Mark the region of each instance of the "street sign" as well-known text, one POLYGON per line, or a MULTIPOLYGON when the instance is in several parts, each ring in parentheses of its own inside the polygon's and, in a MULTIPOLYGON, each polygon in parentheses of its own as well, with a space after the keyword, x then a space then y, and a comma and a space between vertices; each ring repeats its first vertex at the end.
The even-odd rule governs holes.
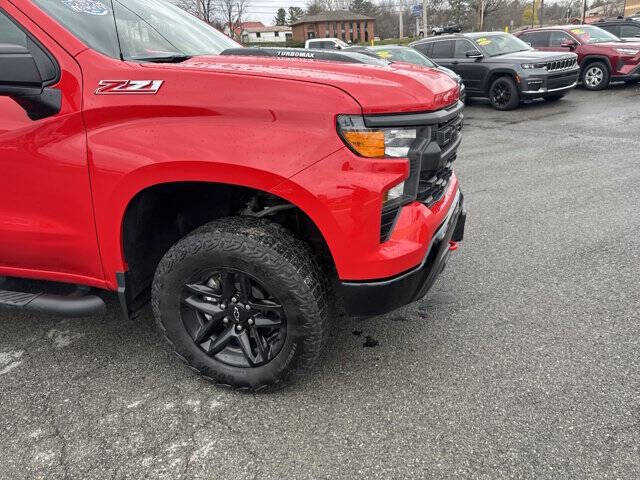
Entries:
POLYGON ((417 5, 413 5, 411 15, 413 17, 418 17, 422 16, 422 5, 420 4, 415 4, 417 5))

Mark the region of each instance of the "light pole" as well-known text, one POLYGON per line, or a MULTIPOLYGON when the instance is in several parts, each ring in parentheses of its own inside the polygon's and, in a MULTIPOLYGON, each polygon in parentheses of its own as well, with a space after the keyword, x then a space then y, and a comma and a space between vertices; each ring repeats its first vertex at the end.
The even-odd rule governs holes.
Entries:
POLYGON ((428 25, 427 8, 427 0, 423 0, 422 4, 423 8, 422 16, 423 22, 423 36, 425 39, 428 35, 428 28, 427 23, 428 25))

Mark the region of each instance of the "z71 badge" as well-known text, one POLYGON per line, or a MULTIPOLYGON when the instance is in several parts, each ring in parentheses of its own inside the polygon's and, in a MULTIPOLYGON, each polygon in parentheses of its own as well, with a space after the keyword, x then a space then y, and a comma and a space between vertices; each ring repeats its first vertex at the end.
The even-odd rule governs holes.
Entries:
POLYGON ((99 83, 99 87, 95 92, 96 95, 137 94, 155 95, 163 84, 164 80, 101 80, 99 83))

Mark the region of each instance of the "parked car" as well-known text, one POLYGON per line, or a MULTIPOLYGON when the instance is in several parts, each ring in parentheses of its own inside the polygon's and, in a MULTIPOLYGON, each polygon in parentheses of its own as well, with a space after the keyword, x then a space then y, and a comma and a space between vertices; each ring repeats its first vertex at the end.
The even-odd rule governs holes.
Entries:
POLYGON ((407 47, 395 45, 387 45, 383 46, 366 47, 358 46, 345 49, 346 52, 356 52, 365 54, 386 60, 392 62, 402 62, 420 66, 421 67, 438 69, 449 76, 458 83, 460 90, 460 99, 464 102, 466 98, 466 88, 460 76, 450 69, 441 66, 437 64, 423 54, 414 49, 407 47))
POLYGON ((327 49, 340 50, 349 47, 349 44, 337 38, 318 38, 314 39, 310 39, 306 40, 305 45, 305 49, 327 49))
POLYGON ((434 27, 432 30, 432 34, 435 36, 446 34, 451 34, 458 33, 462 31, 461 27, 458 25, 446 25, 448 26, 434 27))
POLYGON ((124 314, 133 318, 150 299, 159 329, 183 361, 211 381, 253 391, 276 387, 315 364, 330 326, 329 318, 335 302, 352 315, 367 316, 386 312, 425 296, 464 234, 463 198, 453 166, 461 140, 462 110, 457 83, 438 71, 421 71, 370 57, 325 61, 323 56, 337 56, 339 52, 296 49, 245 49, 197 18, 162 0, 66 1, 54 0, 0 1, 0 276, 41 279, 36 291, 21 290, 15 278, 1 280, 0 307, 68 316, 85 316, 105 312, 105 302, 89 288, 117 292, 124 314), (80 286, 67 296, 59 296, 48 281, 80 286))
POLYGON ((576 55, 571 53, 555 54, 537 51, 511 34, 496 32, 485 32, 453 35, 437 38, 424 39, 411 43, 410 47, 414 48, 439 64, 454 71, 461 76, 466 88, 466 97, 485 97, 489 99, 493 107, 500 110, 508 110, 516 108, 523 99, 543 98, 550 101, 561 99, 576 84, 579 70, 576 55))
POLYGON ((591 25, 569 25, 565 26, 547 27, 530 29, 517 33, 518 37, 538 50, 550 52, 572 52, 578 54, 578 61, 581 69, 580 78, 584 88, 591 90, 601 90, 607 87, 611 81, 622 81, 633 83, 640 81, 640 42, 636 43, 623 42, 616 36, 598 27, 591 25))
POLYGON ((634 20, 630 18, 627 19, 619 18, 617 19, 604 19, 597 22, 594 25, 605 30, 626 42, 640 42, 640 21, 634 20))

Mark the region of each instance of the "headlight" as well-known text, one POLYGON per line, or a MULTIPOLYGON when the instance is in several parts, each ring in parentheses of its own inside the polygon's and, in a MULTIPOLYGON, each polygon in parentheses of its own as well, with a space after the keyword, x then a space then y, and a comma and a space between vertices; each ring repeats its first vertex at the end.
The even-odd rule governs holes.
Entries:
POLYGON ((521 65, 523 69, 546 69, 546 63, 526 63, 528 64, 523 64, 521 65))
POLYGON ((616 51, 621 54, 624 55, 633 56, 637 55, 640 51, 640 50, 636 49, 626 48, 617 48, 616 51))
POLYGON ((371 158, 396 157, 407 157, 411 144, 415 141, 417 132, 415 128, 388 128, 383 129, 367 128, 364 124, 362 116, 352 115, 354 116, 343 115, 338 116, 337 125, 338 132, 347 146, 356 153, 361 156, 371 158))

